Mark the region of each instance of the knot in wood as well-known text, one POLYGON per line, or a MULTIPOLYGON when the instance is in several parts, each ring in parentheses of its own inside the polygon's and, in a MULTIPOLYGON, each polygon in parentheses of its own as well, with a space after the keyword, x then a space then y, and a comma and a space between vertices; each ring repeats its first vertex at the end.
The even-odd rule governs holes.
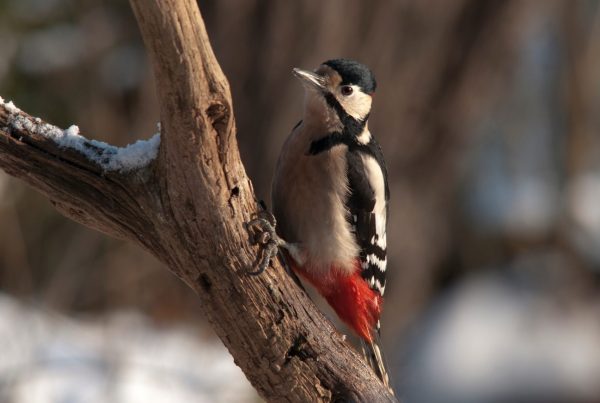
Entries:
POLYGON ((226 128, 230 117, 230 113, 228 105, 220 101, 213 101, 210 105, 206 110, 206 113, 211 122, 213 127, 219 132, 226 128))

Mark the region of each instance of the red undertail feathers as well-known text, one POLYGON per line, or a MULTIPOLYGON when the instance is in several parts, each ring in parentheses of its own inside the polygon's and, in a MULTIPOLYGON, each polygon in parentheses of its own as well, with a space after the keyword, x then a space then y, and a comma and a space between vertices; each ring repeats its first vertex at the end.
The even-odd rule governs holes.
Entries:
POLYGON ((356 269, 350 276, 333 266, 327 276, 315 276, 311 271, 301 267, 294 267, 294 270, 311 283, 328 302, 340 318, 344 322, 364 340, 368 342, 372 342, 374 332, 381 313, 382 305, 382 298, 379 293, 371 289, 365 280, 361 277, 360 261, 357 260, 356 269))

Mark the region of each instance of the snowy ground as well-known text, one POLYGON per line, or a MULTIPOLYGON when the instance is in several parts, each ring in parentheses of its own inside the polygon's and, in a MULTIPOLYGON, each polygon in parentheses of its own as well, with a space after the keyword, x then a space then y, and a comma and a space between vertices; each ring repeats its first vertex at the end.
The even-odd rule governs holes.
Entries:
POLYGON ((396 379, 396 387, 404 401, 410 403, 509 403, 600 402, 600 302, 570 302, 555 288, 543 283, 551 277, 548 263, 537 261, 536 270, 546 272, 546 276, 507 275, 508 271, 483 273, 463 282, 438 300, 416 328, 412 340, 406 347, 403 367, 396 379))
POLYGON ((112 402, 116 403, 201 402, 256 402, 260 400, 225 348, 219 342, 203 340, 189 329, 183 327, 163 329, 155 327, 137 313, 115 313, 100 321, 78 321, 37 309, 28 308, 0 293, 0 402, 29 403, 77 403, 112 402))

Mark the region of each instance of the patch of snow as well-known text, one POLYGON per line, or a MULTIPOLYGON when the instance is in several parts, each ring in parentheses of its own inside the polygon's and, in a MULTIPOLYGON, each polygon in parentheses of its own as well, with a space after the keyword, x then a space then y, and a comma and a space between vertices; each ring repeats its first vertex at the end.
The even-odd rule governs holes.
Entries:
POLYGON ((133 403, 244 402, 260 402, 255 392, 222 344, 198 336, 197 331, 185 326, 157 327, 140 314, 129 312, 118 312, 108 315, 102 320, 75 320, 23 305, 5 295, 0 294, 0 384, 0 400, 18 403, 84 402, 89 403, 112 402, 133 403))
MULTIPOLYGON (((506 276, 493 272, 486 272, 463 281, 439 300, 424 318, 406 349, 411 353, 403 371, 406 376, 396 388, 402 391, 406 401, 440 403, 543 402, 555 401, 577 402, 600 401, 600 321, 597 302, 566 309, 564 301, 553 300, 553 287, 540 284, 539 277, 535 277, 535 287, 527 286, 527 275, 517 280, 517 275, 506 276)), ((533 269, 543 267, 545 275, 549 277, 547 267, 536 260, 529 263, 538 263, 533 269)))
POLYGON ((51 139, 61 147, 76 150, 101 167, 105 171, 113 171, 126 172, 142 168, 147 165, 157 157, 160 141, 160 131, 147 140, 139 140, 125 147, 116 147, 101 141, 87 139, 80 135, 78 126, 73 125, 65 130, 43 122, 38 118, 34 118, 19 114, 20 109, 15 106, 12 101, 5 103, 1 97, 0 102, 9 112, 9 125, 20 130, 24 129, 31 132, 51 139))
POLYGON ((20 109, 14 105, 15 104, 11 101, 5 104, 4 104, 7 110, 11 113, 16 113, 20 112, 20 109))

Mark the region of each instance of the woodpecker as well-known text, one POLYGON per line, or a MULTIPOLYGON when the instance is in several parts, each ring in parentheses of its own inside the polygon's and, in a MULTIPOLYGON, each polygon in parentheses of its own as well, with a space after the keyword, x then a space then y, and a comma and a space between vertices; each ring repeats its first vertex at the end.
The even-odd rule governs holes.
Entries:
POLYGON ((386 169, 381 148, 369 131, 368 122, 376 83, 373 73, 364 65, 349 59, 335 59, 324 62, 313 72, 296 68, 292 71, 301 81, 305 89, 304 118, 295 126, 283 145, 277 164, 272 184, 272 197, 273 211, 277 223, 272 244, 285 248, 288 263, 294 271, 316 288, 343 321, 361 338, 366 359, 377 375, 389 389, 389 380, 379 345, 380 321, 386 277, 386 228, 389 194, 386 169))

